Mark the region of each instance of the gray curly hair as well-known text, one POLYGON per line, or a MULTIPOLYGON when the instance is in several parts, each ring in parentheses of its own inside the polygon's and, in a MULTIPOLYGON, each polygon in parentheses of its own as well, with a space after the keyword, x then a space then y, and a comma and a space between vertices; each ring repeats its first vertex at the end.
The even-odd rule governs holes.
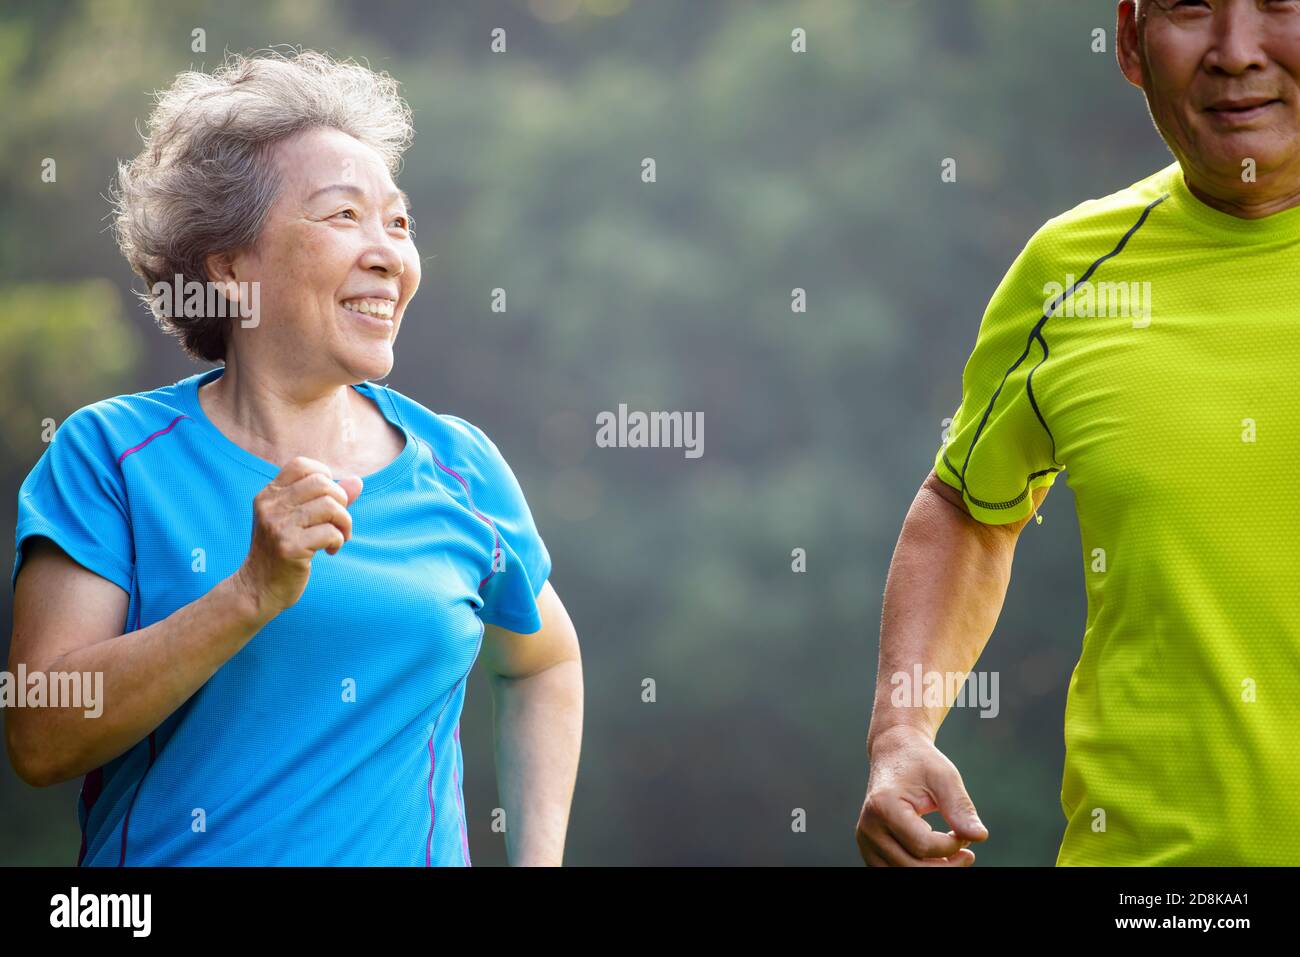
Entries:
MULTIPOLYGON (((303 129, 332 126, 377 150, 394 176, 413 137, 412 114, 394 78, 350 60, 340 61, 314 51, 292 50, 287 54, 271 49, 249 55, 229 54, 213 73, 182 71, 168 89, 157 93, 141 152, 129 163, 119 163, 115 188, 111 189, 116 240, 132 269, 150 288, 181 274, 183 282, 210 280, 204 262, 209 255, 252 248, 282 185, 270 152, 275 143, 303 129)), ((179 337, 187 354, 212 363, 225 359, 231 318, 215 316, 160 316, 154 313, 163 330, 179 337)), ((150 294, 138 294, 148 303, 150 294)))

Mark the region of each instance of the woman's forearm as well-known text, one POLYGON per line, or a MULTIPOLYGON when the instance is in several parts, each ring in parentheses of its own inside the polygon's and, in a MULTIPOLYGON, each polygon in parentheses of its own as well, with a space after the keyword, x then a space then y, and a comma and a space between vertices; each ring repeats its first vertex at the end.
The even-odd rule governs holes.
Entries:
POLYGON ((43 785, 73 779, 119 756, 148 735, 189 698, 269 620, 257 607, 237 573, 215 585, 209 592, 148 627, 78 648, 46 662, 32 662, 28 671, 103 674, 99 715, 87 717, 84 708, 69 707, 14 710, 6 717, 16 723, 14 738, 19 741, 29 779, 43 785))
POLYGON ((583 680, 580 660, 566 660, 525 678, 493 677, 495 748, 498 786, 506 817, 507 854, 511 865, 561 865, 581 743, 583 712, 583 680))

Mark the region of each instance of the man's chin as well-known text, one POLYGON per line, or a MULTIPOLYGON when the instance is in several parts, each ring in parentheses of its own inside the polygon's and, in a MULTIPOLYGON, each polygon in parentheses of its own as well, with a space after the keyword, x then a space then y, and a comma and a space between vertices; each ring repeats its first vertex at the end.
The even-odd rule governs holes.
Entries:
POLYGON ((1293 163, 1300 147, 1300 140, 1287 141, 1272 130, 1243 130, 1238 132, 1207 135, 1202 139, 1202 148, 1192 159, 1192 167, 1202 175, 1222 184, 1234 183, 1247 185, 1264 179, 1273 173, 1293 163))

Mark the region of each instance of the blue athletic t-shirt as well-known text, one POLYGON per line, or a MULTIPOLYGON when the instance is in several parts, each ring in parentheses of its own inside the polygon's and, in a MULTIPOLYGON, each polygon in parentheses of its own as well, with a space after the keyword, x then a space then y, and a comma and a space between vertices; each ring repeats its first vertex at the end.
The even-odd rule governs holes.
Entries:
MULTIPOLYGON (((79 862, 88 865, 468 865, 459 726, 467 676, 480 648, 485 622, 525 635, 541 628, 536 599, 550 572, 550 559, 518 483, 495 444, 480 429, 453 415, 438 414, 385 385, 355 384, 407 438, 397 459, 369 476, 352 506, 353 536, 335 556, 318 550, 303 597, 266 625, 148 737, 85 777, 78 808, 84 837, 79 862)), ((80 564, 128 592, 127 632, 149 626, 204 595, 242 565, 251 542, 253 499, 281 470, 229 440, 202 412, 197 390, 224 372, 220 366, 152 391, 108 398, 78 410, 65 421, 20 489, 13 582, 17 581, 25 539, 46 535, 80 564)))

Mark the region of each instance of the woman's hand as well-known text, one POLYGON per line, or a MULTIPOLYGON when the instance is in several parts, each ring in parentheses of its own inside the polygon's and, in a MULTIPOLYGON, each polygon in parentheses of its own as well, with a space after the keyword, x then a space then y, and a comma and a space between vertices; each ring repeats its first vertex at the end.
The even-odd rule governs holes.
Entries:
POLYGON ((237 575, 260 614, 268 620, 299 601, 310 578, 312 556, 321 548, 333 556, 351 536, 352 520, 347 508, 361 492, 362 479, 349 475, 335 482, 327 465, 301 455, 290 461, 273 481, 260 491, 254 499, 252 540, 247 558, 237 575))

